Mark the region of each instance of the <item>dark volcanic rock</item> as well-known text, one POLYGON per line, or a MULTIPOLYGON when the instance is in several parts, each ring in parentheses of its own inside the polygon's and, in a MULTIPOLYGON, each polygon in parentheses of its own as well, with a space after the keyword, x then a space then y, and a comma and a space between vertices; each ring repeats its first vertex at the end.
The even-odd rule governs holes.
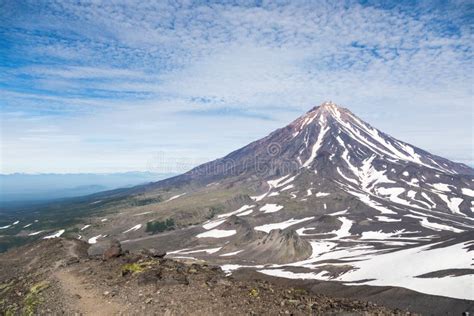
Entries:
POLYGON ((159 250, 152 248, 148 248, 150 249, 143 249, 139 252, 142 252, 140 253, 149 257, 156 258, 163 258, 165 257, 167 253, 165 251, 159 250))
POLYGON ((97 243, 90 245, 87 251, 88 255, 92 257, 98 257, 104 259, 102 260, 107 260, 116 257, 118 257, 125 254, 119 241, 115 239, 105 239, 97 242, 97 243))
POLYGON ((105 250, 102 256, 103 260, 108 260, 112 258, 118 257, 122 255, 122 250, 120 242, 117 240, 111 240, 110 243, 109 247, 105 250))
POLYGON ((66 266, 72 265, 80 262, 79 258, 75 256, 73 257, 71 257, 66 260, 66 266))
POLYGON ((281 263, 287 263, 305 259, 309 257, 312 252, 312 248, 309 242, 303 239, 292 229, 288 229, 286 230, 273 230, 268 234, 252 242, 246 249, 246 257, 255 260, 255 262, 268 263, 266 262, 281 263))
POLYGON ((150 269, 140 273, 137 279, 138 285, 140 285, 157 284, 162 278, 162 269, 150 269))

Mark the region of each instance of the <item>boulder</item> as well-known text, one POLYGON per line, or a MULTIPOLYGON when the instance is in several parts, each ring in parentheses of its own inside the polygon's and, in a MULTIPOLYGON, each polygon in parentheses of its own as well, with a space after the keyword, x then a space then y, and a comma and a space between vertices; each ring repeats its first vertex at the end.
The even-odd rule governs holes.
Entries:
POLYGON ((161 250, 157 250, 153 248, 149 248, 151 249, 142 249, 140 252, 140 253, 149 257, 156 258, 160 258, 160 259, 165 257, 167 253, 166 252, 161 250))
POLYGON ((109 260, 120 256, 123 254, 120 242, 117 240, 111 240, 108 248, 104 251, 102 256, 103 260, 109 260))
POLYGON ((162 276, 162 270, 163 269, 160 268, 156 269, 146 270, 138 275, 137 283, 140 285, 156 284, 161 280, 162 276))

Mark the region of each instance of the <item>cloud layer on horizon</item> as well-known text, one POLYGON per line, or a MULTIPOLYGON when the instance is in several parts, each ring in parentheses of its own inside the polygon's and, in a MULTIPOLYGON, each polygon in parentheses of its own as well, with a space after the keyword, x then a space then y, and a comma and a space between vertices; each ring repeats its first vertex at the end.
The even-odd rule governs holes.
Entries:
POLYGON ((329 99, 346 106, 366 121, 398 138, 450 159, 473 164, 472 147, 472 36, 471 31, 473 8, 467 1, 436 2, 386 2, 383 6, 366 1, 361 2, 301 1, 212 2, 174 1, 153 4, 142 1, 86 1, 74 4, 61 1, 6 1, 0 9, 0 84, 2 172, 107 172, 149 169, 156 164, 157 155, 169 162, 179 161, 182 171, 201 162, 221 156, 284 125, 313 106, 329 99))

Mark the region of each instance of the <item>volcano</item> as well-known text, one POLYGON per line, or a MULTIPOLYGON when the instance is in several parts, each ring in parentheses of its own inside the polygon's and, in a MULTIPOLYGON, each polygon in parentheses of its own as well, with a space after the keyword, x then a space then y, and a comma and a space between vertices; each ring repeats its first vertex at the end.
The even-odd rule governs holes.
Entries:
POLYGON ((285 127, 222 158, 199 166, 180 176, 133 188, 95 195, 86 201, 89 208, 94 208, 96 215, 88 220, 86 229, 81 229, 77 238, 86 239, 93 245, 90 251, 100 251, 101 242, 111 238, 119 239, 125 249, 132 250, 145 247, 166 249, 169 257, 196 260, 201 259, 218 264, 228 273, 246 267, 263 274, 293 279, 308 279, 337 282, 350 285, 395 286, 435 295, 474 300, 472 258, 474 246, 474 169, 435 155, 389 136, 361 120, 348 110, 328 101, 314 108, 285 127), (159 231, 152 231, 153 223, 168 223, 159 231))

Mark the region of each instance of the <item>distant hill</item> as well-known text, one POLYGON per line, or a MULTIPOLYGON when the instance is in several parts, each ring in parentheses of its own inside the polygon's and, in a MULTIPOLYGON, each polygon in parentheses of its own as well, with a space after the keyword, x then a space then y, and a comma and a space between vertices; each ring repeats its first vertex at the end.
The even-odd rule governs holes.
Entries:
POLYGON ((92 174, 94 173, 75 174, 28 174, 20 173, 0 175, 0 202, 4 205, 15 204, 34 201, 41 201, 71 197, 81 196, 118 188, 129 187, 140 184, 158 181, 172 176, 175 174, 169 174, 145 172, 128 172, 124 173, 92 174))

